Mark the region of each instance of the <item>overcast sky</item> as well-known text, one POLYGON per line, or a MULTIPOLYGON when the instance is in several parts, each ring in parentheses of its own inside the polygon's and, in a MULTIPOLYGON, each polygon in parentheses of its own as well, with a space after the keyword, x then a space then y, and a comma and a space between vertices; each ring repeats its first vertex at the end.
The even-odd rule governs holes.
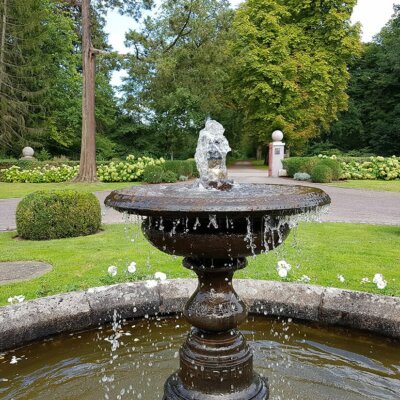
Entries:
MULTIPOLYGON (((371 41, 372 37, 377 34, 390 18, 393 13, 393 4, 400 4, 400 0, 358 0, 358 3, 354 10, 352 18, 352 22, 361 22, 362 26, 362 40, 365 42, 371 41)), ((110 12, 107 18, 106 31, 109 35, 109 41, 115 50, 124 53, 128 52, 124 45, 125 34, 132 26, 132 21, 130 18, 121 16, 116 12, 110 12)), ((120 78, 124 72, 119 72, 114 75, 112 82, 115 85, 120 84, 120 78)), ((242 2, 242 0, 230 0, 232 5, 236 6, 242 2)))

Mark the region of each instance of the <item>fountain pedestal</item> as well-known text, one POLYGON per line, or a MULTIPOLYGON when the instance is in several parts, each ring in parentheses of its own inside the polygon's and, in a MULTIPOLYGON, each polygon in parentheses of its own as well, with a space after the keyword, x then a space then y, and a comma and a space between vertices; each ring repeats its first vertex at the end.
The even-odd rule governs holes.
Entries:
POLYGON ((213 400, 217 399, 226 400, 261 400, 268 399, 268 387, 266 381, 253 371, 253 355, 243 336, 236 328, 247 318, 246 306, 233 289, 232 282, 234 271, 246 267, 246 258, 226 259, 203 259, 186 257, 183 263, 185 267, 195 271, 199 279, 198 288, 189 300, 185 307, 184 314, 187 320, 193 327, 180 351, 180 366, 179 371, 171 376, 165 384, 164 400, 192 399, 197 400, 213 400))

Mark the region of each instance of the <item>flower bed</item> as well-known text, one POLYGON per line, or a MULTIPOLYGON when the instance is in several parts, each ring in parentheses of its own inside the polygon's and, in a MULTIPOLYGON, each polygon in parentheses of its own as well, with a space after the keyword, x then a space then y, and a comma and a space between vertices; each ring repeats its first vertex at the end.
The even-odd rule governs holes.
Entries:
POLYGON ((375 156, 377 157, 342 157, 333 155, 331 156, 320 155, 317 157, 297 157, 289 158, 283 161, 284 165, 288 172, 289 176, 293 177, 297 173, 311 173, 313 168, 320 162, 327 160, 334 160, 338 162, 341 168, 340 179, 365 180, 393 180, 400 179, 400 157, 393 156, 389 157, 375 156))
MULTIPOLYGON (((191 178, 197 175, 197 170, 194 160, 182 160, 166 161, 162 158, 157 159, 145 156, 136 158, 135 156, 129 154, 124 161, 115 161, 99 163, 97 167, 97 175, 100 181, 105 182, 133 182, 143 180, 143 175, 146 167, 151 166, 161 167, 168 182, 172 182, 183 177, 187 178, 191 178)), ((79 165, 62 164, 57 166, 50 164, 37 164, 33 167, 29 163, 26 168, 22 165, 13 165, 7 168, 0 168, 0 181, 14 183, 56 183, 69 181, 77 175, 79 169, 79 165)))

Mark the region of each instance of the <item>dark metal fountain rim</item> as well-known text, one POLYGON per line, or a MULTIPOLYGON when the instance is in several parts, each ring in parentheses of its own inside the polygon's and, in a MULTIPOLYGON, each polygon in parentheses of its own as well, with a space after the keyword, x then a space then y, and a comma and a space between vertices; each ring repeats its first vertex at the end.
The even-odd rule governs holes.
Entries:
POLYGON ((230 216, 235 217, 239 216, 292 215, 314 210, 331 203, 330 197, 322 190, 317 188, 297 185, 249 184, 236 184, 232 191, 202 190, 193 187, 193 184, 158 184, 154 185, 135 186, 125 189, 113 191, 105 200, 105 204, 121 212, 146 216, 185 217, 199 217, 212 215, 221 216, 230 216))

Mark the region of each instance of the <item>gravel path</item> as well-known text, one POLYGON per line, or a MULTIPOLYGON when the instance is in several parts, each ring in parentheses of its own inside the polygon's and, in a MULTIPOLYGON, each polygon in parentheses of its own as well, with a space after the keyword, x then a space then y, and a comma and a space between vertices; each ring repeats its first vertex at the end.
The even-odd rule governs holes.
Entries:
MULTIPOLYGON (((328 193, 333 201, 329 213, 321 218, 325 221, 336 222, 362 223, 389 225, 400 225, 400 193, 345 188, 320 184, 306 183, 298 182, 288 178, 270 178, 267 171, 254 168, 247 162, 242 162, 236 164, 229 169, 229 177, 238 182, 247 183, 263 183, 293 185, 293 184, 319 187, 328 193)), ((0 231, 15 230, 15 213, 17 205, 20 199, 6 199, 0 201, 0 231)), ((110 191, 104 192, 95 192, 102 206, 103 216, 103 223, 107 224, 114 223, 123 223, 123 215, 111 209, 107 209, 104 205, 104 200, 110 191)))

